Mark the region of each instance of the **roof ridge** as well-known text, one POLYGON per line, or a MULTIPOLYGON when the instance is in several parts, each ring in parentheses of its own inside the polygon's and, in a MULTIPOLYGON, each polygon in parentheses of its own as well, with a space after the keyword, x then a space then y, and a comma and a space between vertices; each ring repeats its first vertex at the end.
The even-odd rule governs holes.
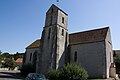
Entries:
POLYGON ((109 27, 105 27, 103 28, 95 29, 86 31, 80 32, 69 34, 69 39, 70 43, 69 41, 70 45, 75 44, 82 43, 93 42, 106 40, 104 39, 106 38, 109 27))

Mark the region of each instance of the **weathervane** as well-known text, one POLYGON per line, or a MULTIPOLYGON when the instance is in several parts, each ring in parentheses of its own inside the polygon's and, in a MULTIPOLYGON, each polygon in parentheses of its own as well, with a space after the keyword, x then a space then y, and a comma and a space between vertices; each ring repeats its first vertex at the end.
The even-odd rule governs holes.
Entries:
POLYGON ((58 7, 59 0, 56 0, 57 4, 58 7))

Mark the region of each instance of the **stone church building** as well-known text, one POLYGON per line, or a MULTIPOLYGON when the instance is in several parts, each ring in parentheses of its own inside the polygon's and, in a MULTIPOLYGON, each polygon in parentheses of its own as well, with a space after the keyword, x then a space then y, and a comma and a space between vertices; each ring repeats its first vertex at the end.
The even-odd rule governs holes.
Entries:
POLYGON ((43 28, 41 39, 36 40, 36 41, 31 44, 26 48, 25 59, 25 64, 30 63, 31 63, 35 66, 36 70, 36 72, 44 74, 46 74, 49 69, 57 69, 64 66, 65 64, 70 63, 75 63, 79 64, 87 70, 89 77, 97 77, 108 78, 113 75, 111 75, 111 71, 113 67, 113 58, 112 43, 111 39, 110 28, 108 27, 106 27, 98 29, 90 30, 81 32, 77 32, 69 34, 68 31, 68 14, 53 4, 46 13, 46 17, 45 24, 43 28))

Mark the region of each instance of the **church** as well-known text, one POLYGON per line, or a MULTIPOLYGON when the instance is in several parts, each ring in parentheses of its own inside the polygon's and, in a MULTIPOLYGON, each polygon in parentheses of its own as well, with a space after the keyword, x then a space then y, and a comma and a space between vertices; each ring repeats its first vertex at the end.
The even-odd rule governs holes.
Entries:
POLYGON ((57 7, 57 6, 53 4, 48 10, 46 13, 46 17, 45 24, 43 28, 42 34, 41 38, 35 41, 27 47, 26 46, 25 60, 24 64, 31 63, 35 66, 36 72, 44 74, 46 74, 49 69, 57 69, 63 67, 65 64, 70 63, 74 63, 79 64, 86 69, 90 78, 96 77, 101 78, 107 78, 111 77, 115 75, 114 72, 113 56, 112 45, 110 29, 109 27, 105 27, 98 29, 91 30, 80 32, 70 33, 69 35, 68 30, 68 14, 61 9, 57 7))

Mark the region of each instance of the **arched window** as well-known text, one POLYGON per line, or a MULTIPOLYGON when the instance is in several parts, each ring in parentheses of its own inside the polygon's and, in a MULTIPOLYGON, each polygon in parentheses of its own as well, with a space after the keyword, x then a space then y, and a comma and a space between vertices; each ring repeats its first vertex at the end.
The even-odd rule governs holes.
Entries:
POLYGON ((52 19, 53 17, 51 15, 50 20, 50 27, 52 24, 52 19))
POLYGON ((51 10, 51 13, 53 13, 53 7, 51 10))
POLYGON ((74 56, 74 62, 77 62, 77 51, 75 51, 74 56))
POLYGON ((48 39, 50 39, 51 28, 49 28, 48 35, 48 39))
POLYGON ((29 61, 31 61, 32 57, 32 53, 30 53, 30 56, 29 61))
POLYGON ((64 36, 64 29, 62 29, 62 34, 60 35, 64 36))
POLYGON ((62 17, 62 22, 64 25, 64 17, 62 17))

